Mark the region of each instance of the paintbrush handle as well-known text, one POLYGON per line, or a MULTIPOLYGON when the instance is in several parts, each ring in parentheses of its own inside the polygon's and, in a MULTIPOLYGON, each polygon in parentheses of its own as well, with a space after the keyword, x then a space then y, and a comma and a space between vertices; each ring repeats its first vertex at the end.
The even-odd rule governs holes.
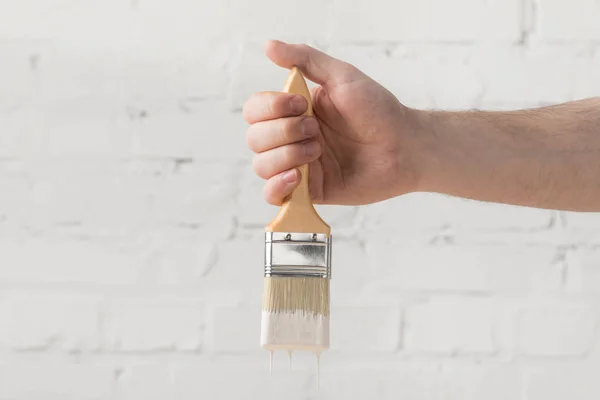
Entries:
MULTIPOLYGON (((266 232, 288 232, 311 233, 319 233, 330 234, 330 227, 319 216, 314 207, 309 193, 308 176, 309 169, 308 165, 304 165, 299 168, 301 176, 301 180, 299 184, 296 188, 289 196, 285 198, 278 214, 274 220, 265 228, 266 232)), ((298 94, 304 96, 308 103, 308 108, 304 115, 313 116, 312 104, 309 91, 304 78, 301 72, 297 67, 293 67, 284 86, 283 92, 298 94)))
MULTIPOLYGON (((307 111, 302 115, 312 116, 313 112, 311 98, 306 82, 301 72, 297 67, 293 67, 284 86, 283 92, 296 94, 302 96, 307 100, 308 104, 307 111)), ((283 202, 306 203, 312 203, 309 191, 308 180, 308 175, 309 171, 308 164, 304 164, 298 168, 301 175, 301 179, 299 184, 296 188, 283 202)))

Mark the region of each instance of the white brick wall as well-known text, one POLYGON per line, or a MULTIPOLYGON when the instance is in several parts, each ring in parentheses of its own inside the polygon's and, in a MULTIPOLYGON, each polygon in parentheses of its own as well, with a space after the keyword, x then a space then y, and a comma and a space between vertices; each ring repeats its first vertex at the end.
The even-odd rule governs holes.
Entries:
POLYGON ((314 359, 296 354, 293 371, 287 371, 287 356, 277 354, 273 377, 268 377, 268 355, 258 348, 263 255, 262 230, 277 210, 262 201, 262 182, 252 174, 240 106, 253 91, 280 89, 287 72, 271 64, 262 53, 263 40, 270 38, 307 42, 355 64, 390 89, 410 107, 514 109, 600 95, 600 2, 593 0, 420 0, 285 1, 131 0, 83 1, 0 0, 0 400, 107 399, 234 399, 243 398, 330 399, 593 400, 600 397, 597 372, 600 368, 600 216, 494 205, 430 194, 415 194, 365 207, 318 207, 336 236, 332 290, 332 350, 321 357, 321 391, 317 391, 314 359))

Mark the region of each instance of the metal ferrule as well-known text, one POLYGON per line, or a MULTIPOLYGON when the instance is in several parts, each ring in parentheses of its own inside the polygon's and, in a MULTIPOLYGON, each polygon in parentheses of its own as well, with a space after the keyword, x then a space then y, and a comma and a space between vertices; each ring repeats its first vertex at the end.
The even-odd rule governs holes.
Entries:
POLYGON ((264 277, 283 276, 314 277, 331 278, 331 235, 312 233, 305 233, 265 232, 265 268, 264 277))

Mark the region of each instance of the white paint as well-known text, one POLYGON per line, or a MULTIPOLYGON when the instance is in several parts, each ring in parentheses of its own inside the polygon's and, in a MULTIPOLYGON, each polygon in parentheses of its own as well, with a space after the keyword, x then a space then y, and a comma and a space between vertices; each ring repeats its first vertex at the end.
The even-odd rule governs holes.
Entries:
POLYGON ((320 354, 318 354, 316 355, 317 367, 317 389, 321 388, 320 387, 320 354))
POLYGON ((263 311, 262 316, 261 339, 261 346, 271 351, 279 350, 290 351, 307 351, 319 353, 329 348, 329 318, 321 315, 311 315, 299 313, 274 313, 263 311))
POLYGON ((262 315, 261 338, 261 346, 269 351, 270 355, 270 371, 272 371, 273 357, 273 353, 278 350, 282 350, 287 352, 289 356, 289 365, 290 371, 292 364, 292 353, 295 351, 306 351, 314 353, 317 359, 317 386, 320 385, 319 359, 321 353, 329 348, 329 327, 330 323, 329 318, 322 315, 315 315, 299 313, 275 313, 263 311, 262 315))

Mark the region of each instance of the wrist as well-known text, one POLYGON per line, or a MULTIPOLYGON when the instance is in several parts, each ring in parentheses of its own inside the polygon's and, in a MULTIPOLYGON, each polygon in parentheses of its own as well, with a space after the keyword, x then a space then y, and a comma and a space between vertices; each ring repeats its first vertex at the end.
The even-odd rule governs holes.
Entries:
POLYGON ((408 109, 406 117, 408 122, 407 137, 402 140, 402 146, 407 152, 400 156, 408 159, 413 178, 412 180, 413 184, 409 191, 414 192, 435 192, 439 190, 437 186, 444 169, 444 157, 447 156, 443 151, 444 147, 442 143, 448 133, 443 130, 448 127, 444 122, 450 113, 415 109, 408 109))
POLYGON ((441 111, 417 110, 418 122, 416 135, 418 142, 415 159, 415 164, 417 180, 416 191, 452 194, 456 191, 457 187, 462 186, 472 173, 472 167, 471 157, 477 158, 480 154, 474 154, 484 149, 477 150, 476 144, 465 135, 473 124, 478 124, 479 112, 463 111, 441 111))

